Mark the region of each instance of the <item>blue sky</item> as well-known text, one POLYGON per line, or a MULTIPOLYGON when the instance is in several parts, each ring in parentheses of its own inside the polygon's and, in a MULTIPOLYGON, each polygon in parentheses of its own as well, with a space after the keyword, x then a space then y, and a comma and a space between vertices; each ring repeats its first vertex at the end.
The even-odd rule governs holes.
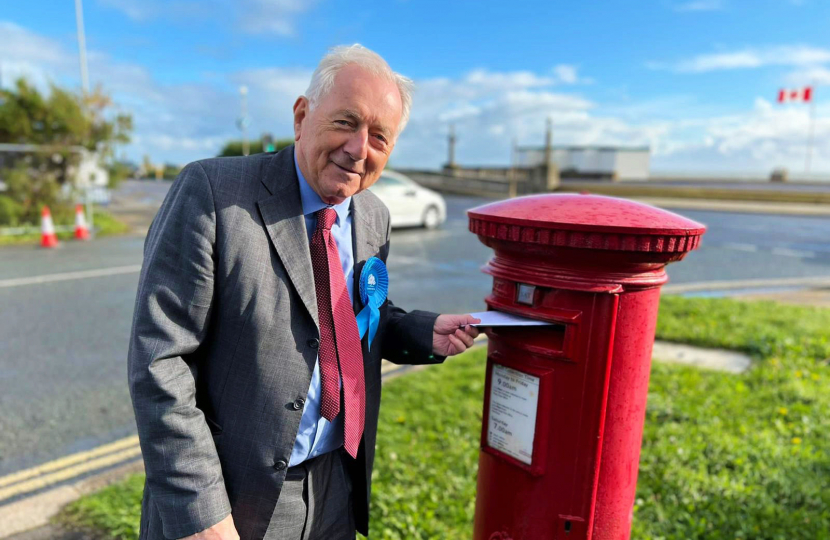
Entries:
MULTIPOLYGON (((452 122, 459 136, 457 160, 465 164, 508 164, 512 140, 524 145, 542 143, 545 117, 553 118, 555 143, 650 145, 654 171, 767 172, 777 165, 803 171, 810 107, 800 104, 780 106, 775 101, 778 89, 817 82, 815 170, 830 171, 830 3, 823 0, 665 0, 573 2, 532 1, 522 2, 399 0, 363 3, 324 0, 84 0, 84 11, 91 80, 112 94, 120 108, 135 115, 134 142, 121 151, 131 158, 180 163, 214 155, 225 140, 240 136, 234 122, 239 114, 239 85, 248 85, 252 135, 266 131, 291 137, 291 104, 304 90, 319 58, 333 45, 359 42, 381 53, 394 69, 416 80, 411 124, 399 139, 391 164, 412 167, 438 167, 446 160, 446 134, 452 122)), ((74 1, 43 0, 35 2, 5 2, 0 12, 0 66, 5 86, 22 74, 45 86, 47 80, 79 88, 74 1)))

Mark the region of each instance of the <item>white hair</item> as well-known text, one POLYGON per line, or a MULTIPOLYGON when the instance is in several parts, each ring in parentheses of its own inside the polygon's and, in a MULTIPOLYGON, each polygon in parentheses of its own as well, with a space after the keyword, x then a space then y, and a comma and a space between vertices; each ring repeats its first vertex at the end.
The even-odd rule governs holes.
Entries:
POLYGON ((402 104, 402 112, 397 134, 401 133, 409 120, 412 98, 411 94, 413 87, 412 80, 393 71, 384 59, 373 51, 359 44, 354 44, 347 46, 337 46, 333 48, 323 57, 312 75, 311 81, 305 95, 309 102, 309 110, 313 109, 322 97, 326 95, 333 87, 335 77, 342 68, 348 65, 357 65, 373 74, 395 83, 399 91, 402 104))

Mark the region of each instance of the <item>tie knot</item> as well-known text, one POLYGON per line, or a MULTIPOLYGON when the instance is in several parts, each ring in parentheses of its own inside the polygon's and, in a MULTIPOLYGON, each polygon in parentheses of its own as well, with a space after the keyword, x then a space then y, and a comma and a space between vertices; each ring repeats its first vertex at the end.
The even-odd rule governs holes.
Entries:
POLYGON ((323 208, 317 212, 317 228, 319 229, 330 230, 333 225, 336 221, 337 215, 336 211, 332 208, 323 208))

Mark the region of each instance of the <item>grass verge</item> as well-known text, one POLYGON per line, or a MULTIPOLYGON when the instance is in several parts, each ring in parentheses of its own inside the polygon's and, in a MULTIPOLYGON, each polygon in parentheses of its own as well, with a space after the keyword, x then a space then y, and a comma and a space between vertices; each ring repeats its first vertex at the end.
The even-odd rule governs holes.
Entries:
MULTIPOLYGON (((830 334, 830 310, 758 302, 666 297, 662 301, 657 333, 662 339, 748 351, 757 361, 747 374, 734 375, 657 362, 652 372, 632 538, 666 539, 823 540, 830 538, 830 441, 827 436, 830 425, 830 334)), ((471 538, 485 361, 485 350, 478 349, 435 367, 392 380, 384 386, 373 489, 372 538, 387 540, 471 538)), ((93 528, 108 537, 136 539, 143 477, 137 476, 70 505, 60 518, 63 522, 93 528)))
POLYGON ((813 191, 781 190, 733 188, 720 188, 712 186, 668 186, 643 183, 580 182, 576 181, 568 181, 561 184, 557 191, 570 192, 588 191, 594 194, 631 198, 642 197, 656 197, 761 202, 781 203, 830 204, 830 193, 818 190, 813 191))
MULTIPOLYGON (((94 219, 95 235, 99 237, 123 234, 129 231, 129 226, 115 217, 107 211, 96 207, 94 211, 94 219)), ((0 235, 0 246, 5 245, 36 244, 40 242, 42 233, 33 231, 32 233, 10 236, 0 235)), ((64 241, 70 241, 74 239, 74 231, 57 232, 58 239, 64 241)), ((56 225, 72 225, 74 221, 71 223, 56 223, 56 225)))

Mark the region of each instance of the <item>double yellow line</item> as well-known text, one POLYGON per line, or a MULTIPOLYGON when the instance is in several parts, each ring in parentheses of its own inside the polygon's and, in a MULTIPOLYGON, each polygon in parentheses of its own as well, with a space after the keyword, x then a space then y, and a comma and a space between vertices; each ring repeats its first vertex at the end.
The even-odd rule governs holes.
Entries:
MULTIPOLYGON (((16 472, 0 478, 0 505, 8 499, 40 490, 90 472, 130 461, 141 454, 138 437, 131 436, 90 450, 69 455, 31 468, 16 472)), ((381 372, 386 375, 400 368, 384 360, 381 372)))
POLYGON ((69 455, 59 459, 28 469, 16 472, 0 478, 0 503, 7 499, 42 489, 76 477, 86 473, 121 463, 134 458, 141 453, 137 436, 131 436, 90 450, 69 455))

